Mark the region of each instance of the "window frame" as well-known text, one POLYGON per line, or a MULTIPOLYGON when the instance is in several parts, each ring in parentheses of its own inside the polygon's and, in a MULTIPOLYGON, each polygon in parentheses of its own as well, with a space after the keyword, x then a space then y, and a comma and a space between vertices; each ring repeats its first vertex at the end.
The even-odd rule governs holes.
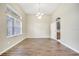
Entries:
MULTIPOLYGON (((16 20, 20 22, 20 27, 21 29, 20 29, 20 33, 19 34, 10 35, 8 36, 8 24, 7 24, 7 38, 14 37, 16 36, 22 35, 22 21, 19 18, 18 19, 8 14, 7 14, 7 17, 10 17, 14 19, 14 22, 16 20)), ((7 23, 8 23, 8 22, 7 23)))

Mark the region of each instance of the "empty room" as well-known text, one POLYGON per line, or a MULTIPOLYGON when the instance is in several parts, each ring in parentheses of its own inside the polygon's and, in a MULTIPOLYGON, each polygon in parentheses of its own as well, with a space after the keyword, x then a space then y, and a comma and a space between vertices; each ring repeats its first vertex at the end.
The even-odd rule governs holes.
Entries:
POLYGON ((0 56, 79 56, 79 3, 0 3, 0 56))

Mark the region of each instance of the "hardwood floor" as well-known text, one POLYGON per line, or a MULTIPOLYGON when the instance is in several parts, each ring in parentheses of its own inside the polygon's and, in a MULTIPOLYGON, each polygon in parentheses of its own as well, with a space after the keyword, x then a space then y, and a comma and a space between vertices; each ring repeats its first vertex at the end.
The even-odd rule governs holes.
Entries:
POLYGON ((1 55, 2 56, 79 56, 79 54, 66 47, 60 43, 52 39, 50 39, 42 38, 44 39, 40 38, 35 39, 37 38, 28 38, 30 39, 26 39, 17 45, 6 52, 1 55))

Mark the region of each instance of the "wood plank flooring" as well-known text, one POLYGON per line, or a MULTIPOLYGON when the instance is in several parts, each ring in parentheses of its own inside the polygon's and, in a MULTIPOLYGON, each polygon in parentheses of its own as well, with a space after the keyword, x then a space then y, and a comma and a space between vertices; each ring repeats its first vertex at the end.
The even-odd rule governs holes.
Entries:
POLYGON ((79 54, 66 47, 57 41, 52 39, 46 38, 28 38, 30 39, 25 39, 25 40, 18 44, 14 47, 9 50, 1 55, 2 56, 79 56, 79 54))

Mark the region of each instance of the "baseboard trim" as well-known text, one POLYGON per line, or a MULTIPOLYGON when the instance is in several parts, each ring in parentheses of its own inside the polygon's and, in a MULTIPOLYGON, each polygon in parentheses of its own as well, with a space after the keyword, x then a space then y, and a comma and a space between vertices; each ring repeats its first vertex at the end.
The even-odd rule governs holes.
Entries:
POLYGON ((0 53, 1 56, 2 54, 10 49, 16 45, 24 40, 25 39, 23 39, 19 41, 7 48, 1 52, 0 53))
POLYGON ((72 50, 76 52, 77 53, 79 53, 79 51, 75 49, 64 43, 60 40, 56 40, 67 47, 72 50))

